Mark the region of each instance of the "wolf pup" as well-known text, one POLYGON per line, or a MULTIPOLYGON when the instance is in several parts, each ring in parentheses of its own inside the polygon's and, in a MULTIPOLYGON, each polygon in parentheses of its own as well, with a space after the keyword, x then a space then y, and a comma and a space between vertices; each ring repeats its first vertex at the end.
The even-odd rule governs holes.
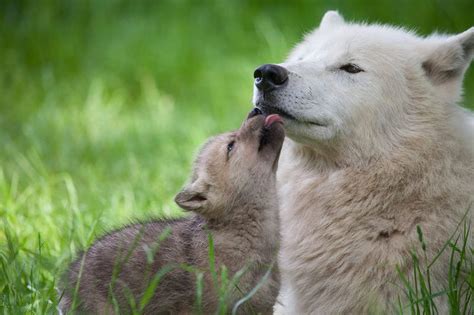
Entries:
POLYGON ((261 285, 251 299, 239 307, 239 312, 271 314, 279 288, 278 271, 274 266, 269 277, 268 272, 277 255, 279 239, 279 222, 276 189, 276 170, 284 138, 284 131, 281 118, 277 115, 262 116, 260 110, 254 110, 239 130, 214 137, 205 144, 194 163, 194 167, 190 183, 174 198, 178 205, 186 210, 192 211, 193 215, 183 219, 156 221, 130 225, 106 235, 98 240, 71 265, 65 276, 65 289, 60 306, 63 313, 70 312, 104 314, 127 313, 138 310, 146 314, 185 314, 197 312, 208 314, 215 312, 219 304, 218 284, 211 272, 212 268, 220 275, 220 266, 226 266, 229 280, 240 270, 246 270, 239 280, 224 296, 228 311, 257 285, 261 285), (177 266, 191 266, 203 272, 201 298, 197 300, 196 273, 177 266), (209 251, 209 235, 212 235, 215 266, 211 267, 209 251), (166 231, 170 231, 167 239, 160 236, 166 231))

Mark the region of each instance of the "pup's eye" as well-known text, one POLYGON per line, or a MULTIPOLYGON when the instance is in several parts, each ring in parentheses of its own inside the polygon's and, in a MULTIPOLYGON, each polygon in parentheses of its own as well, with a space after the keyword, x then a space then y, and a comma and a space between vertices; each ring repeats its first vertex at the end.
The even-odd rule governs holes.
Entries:
POLYGON ((231 141, 231 142, 227 144, 227 154, 228 156, 233 149, 235 144, 235 141, 231 141))
POLYGON ((353 74, 365 71, 358 66, 354 64, 350 63, 348 64, 342 65, 339 69, 347 72, 353 74))

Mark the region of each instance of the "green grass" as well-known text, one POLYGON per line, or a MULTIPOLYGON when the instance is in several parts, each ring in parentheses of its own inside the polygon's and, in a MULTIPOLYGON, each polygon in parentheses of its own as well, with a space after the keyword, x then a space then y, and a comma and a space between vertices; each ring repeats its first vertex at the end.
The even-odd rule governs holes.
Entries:
MULTIPOLYGON (((98 235, 131 219, 164 216, 178 216, 182 214, 172 199, 187 177, 194 151, 210 135, 237 127, 251 106, 252 71, 258 64, 281 61, 303 33, 316 26, 325 10, 337 8, 349 19, 387 22, 418 29, 423 35, 435 30, 460 32, 472 26, 474 4, 471 0, 455 1, 331 1, 151 1, 142 3, 121 1, 1 1, 0 6, 0 309, 4 314, 33 314, 53 313, 57 303, 56 286, 60 271, 71 259, 76 251, 88 245, 98 235)), ((474 72, 471 68, 467 74, 465 83, 466 105, 474 109, 474 72)))
POLYGON ((403 287, 404 297, 403 295, 398 298, 398 312, 401 314, 409 314, 418 315, 425 314, 429 315, 442 313, 437 307, 438 300, 444 298, 448 301, 450 314, 463 315, 473 314, 474 308, 474 251, 470 237, 472 239, 470 221, 464 218, 459 224, 456 230, 450 238, 446 240, 440 251, 433 257, 428 258, 427 249, 429 245, 429 240, 424 239, 423 232, 419 225, 417 229, 419 240, 419 247, 412 250, 411 257, 413 268, 411 273, 405 273, 399 268, 397 268, 403 287), (448 285, 441 289, 437 289, 433 288, 431 281, 432 274, 431 269, 437 264, 439 259, 443 255, 449 255, 448 285), (402 298, 409 302, 401 303, 402 298))

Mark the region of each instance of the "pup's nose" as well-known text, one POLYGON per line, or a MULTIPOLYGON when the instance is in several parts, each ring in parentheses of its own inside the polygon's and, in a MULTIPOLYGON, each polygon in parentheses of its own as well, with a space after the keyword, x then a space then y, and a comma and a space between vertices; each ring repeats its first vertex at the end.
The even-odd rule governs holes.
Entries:
POLYGON ((254 73, 255 82, 255 86, 260 90, 266 92, 282 87, 284 83, 288 80, 288 71, 283 67, 277 65, 271 64, 266 64, 257 68, 254 73))
POLYGON ((252 109, 252 110, 248 115, 247 119, 249 119, 259 115, 262 115, 263 113, 260 109, 255 107, 255 108, 252 109))

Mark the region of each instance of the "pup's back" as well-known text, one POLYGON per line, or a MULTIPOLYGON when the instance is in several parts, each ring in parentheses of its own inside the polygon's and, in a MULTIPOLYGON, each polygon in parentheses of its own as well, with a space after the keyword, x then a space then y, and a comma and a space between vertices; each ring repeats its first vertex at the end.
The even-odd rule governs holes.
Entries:
MULTIPOLYGON (((162 221, 155 221, 130 225, 106 235, 98 240, 71 265, 65 280, 67 290, 61 302, 61 309, 65 310, 74 309, 79 312, 115 313, 113 308, 117 307, 122 311, 131 310, 131 305, 136 304, 135 308, 140 309, 140 302, 138 298, 153 284, 155 273, 172 262, 177 265, 193 263, 190 258, 192 249, 189 240, 200 235, 204 220, 197 216, 189 219, 162 221)), ((149 303, 144 310, 148 313, 155 313, 182 308, 182 305, 192 305, 192 298, 190 288, 194 287, 195 280, 193 274, 178 268, 174 268, 168 274, 164 275, 155 291, 155 296, 163 296, 167 299, 161 299, 159 304, 149 303)))

